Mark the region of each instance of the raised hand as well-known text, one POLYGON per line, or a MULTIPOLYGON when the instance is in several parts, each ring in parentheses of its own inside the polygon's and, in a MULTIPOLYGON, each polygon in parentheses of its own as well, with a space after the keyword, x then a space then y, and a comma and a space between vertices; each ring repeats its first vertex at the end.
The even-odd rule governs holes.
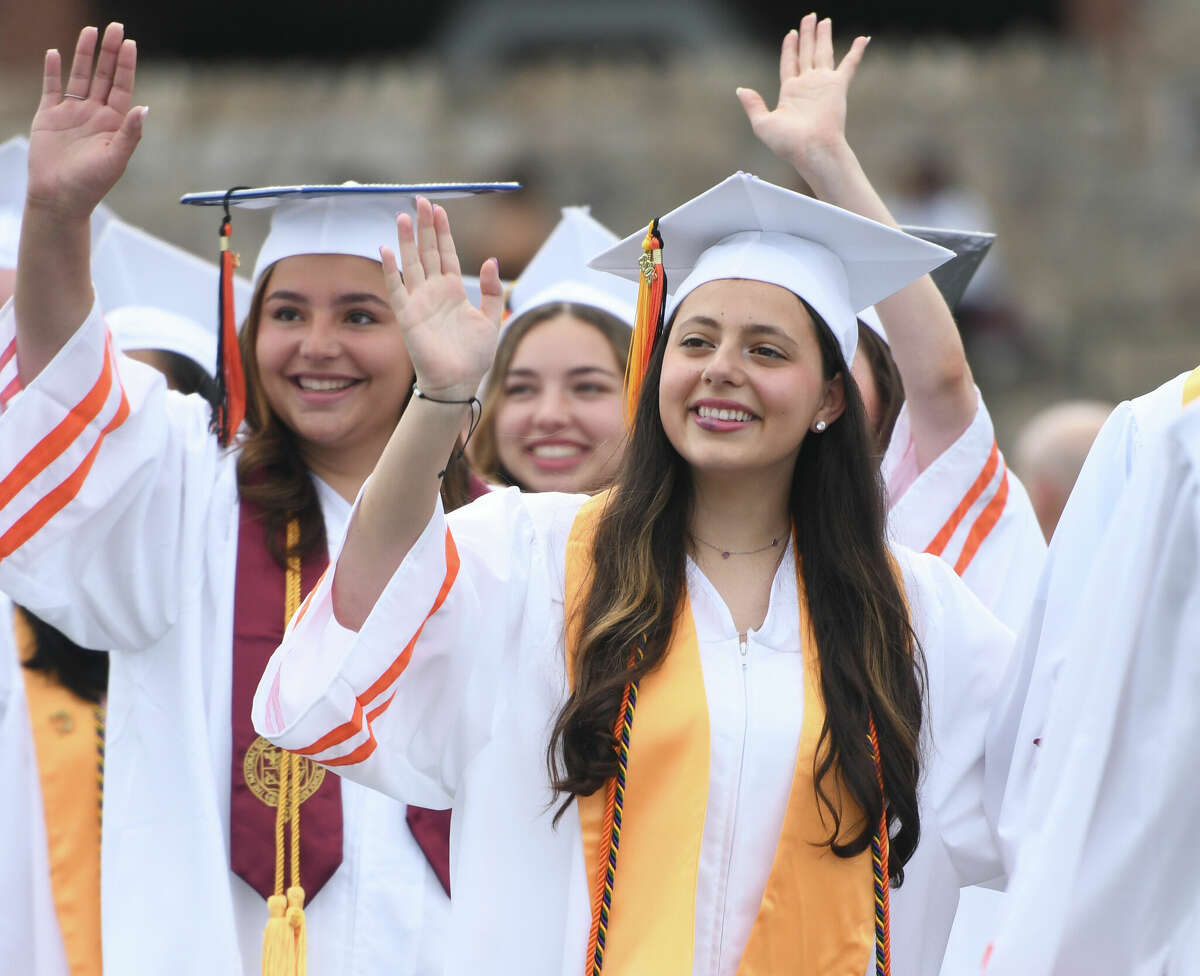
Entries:
POLYGON ((403 271, 402 276, 394 253, 385 247, 380 250, 392 305, 402 328, 419 390, 431 396, 463 401, 474 396, 480 381, 493 361, 504 302, 496 259, 488 259, 480 270, 481 308, 475 308, 467 298, 446 211, 423 198, 418 198, 415 242, 411 216, 402 213, 397 220, 398 248, 403 271))
POLYGON ((46 52, 42 97, 30 130, 28 204, 64 219, 86 219, 123 173, 141 134, 146 107, 131 107, 137 54, 134 40, 124 38, 122 25, 111 23, 100 40, 96 27, 81 30, 65 90, 62 86, 60 54, 56 49, 46 52))
POLYGON ((819 20, 814 12, 802 19, 799 29, 790 31, 783 40, 779 64, 780 90, 777 107, 770 111, 759 92, 739 87, 737 94, 750 121, 755 135, 777 155, 791 163, 804 175, 808 168, 818 165, 844 147, 848 90, 870 38, 857 37, 840 64, 835 64, 831 19, 819 20))

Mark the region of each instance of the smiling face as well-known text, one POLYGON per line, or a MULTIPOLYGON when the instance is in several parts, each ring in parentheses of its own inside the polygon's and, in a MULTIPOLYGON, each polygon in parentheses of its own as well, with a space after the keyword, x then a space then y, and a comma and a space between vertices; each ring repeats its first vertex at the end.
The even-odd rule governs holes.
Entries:
POLYGON ((843 412, 844 394, 840 375, 826 381, 814 323, 797 296, 776 285, 741 279, 727 279, 705 283, 687 296, 677 310, 664 353, 659 390, 659 408, 665 434, 696 475, 759 474, 789 481, 802 441, 821 419, 830 424, 843 412))
POLYGON ((271 409, 298 438, 305 455, 353 452, 362 453, 370 469, 394 428, 414 376, 399 325, 388 302, 381 264, 362 257, 343 255, 302 255, 285 258, 275 264, 265 287, 255 339, 255 355, 261 386, 271 409))
POLYGON ((501 465, 525 491, 594 492, 610 483, 619 465, 626 437, 622 413, 622 372, 609 341, 597 327, 564 313, 537 325, 521 338, 500 385, 501 400, 495 415, 496 450, 501 465))

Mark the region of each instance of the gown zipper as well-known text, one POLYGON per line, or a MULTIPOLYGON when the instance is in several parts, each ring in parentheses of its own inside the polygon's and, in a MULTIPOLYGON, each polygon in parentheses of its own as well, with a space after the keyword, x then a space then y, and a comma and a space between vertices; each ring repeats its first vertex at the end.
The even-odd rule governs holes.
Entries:
POLYGON ((726 863, 721 895, 721 930, 716 957, 717 973, 721 971, 723 959, 724 939, 727 917, 727 902, 729 879, 731 874, 735 839, 740 805, 740 792, 745 760, 749 721, 748 664, 748 635, 741 632, 738 636, 742 678, 743 704, 743 725, 737 774, 734 785, 734 809, 729 838, 729 850, 726 863))

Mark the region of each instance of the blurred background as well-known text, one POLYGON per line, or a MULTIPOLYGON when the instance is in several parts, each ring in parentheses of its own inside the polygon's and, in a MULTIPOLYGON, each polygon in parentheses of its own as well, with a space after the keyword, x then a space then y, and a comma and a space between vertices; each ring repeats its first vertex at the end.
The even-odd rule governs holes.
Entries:
MULTIPOLYGON (((27 130, 38 97, 42 51, 49 46, 71 52, 79 26, 121 20, 140 46, 137 100, 152 106, 142 145, 110 201, 119 215, 200 254, 215 255, 217 215, 175 205, 180 193, 233 186, 355 180, 520 179, 528 189, 518 195, 453 205, 457 236, 473 265, 495 253, 506 277, 516 276, 566 204, 590 203, 596 217, 623 236, 739 168, 790 185, 790 171, 756 143, 733 92, 738 84, 756 87, 774 104, 779 39, 807 10, 783 4, 616 0, 464 0, 419 4, 395 0, 249 0, 240 4, 150 1, 0 0, 0 140, 27 130)), ((973 367, 993 410, 1003 447, 1035 409, 1069 396, 1117 400, 1145 391, 1200 361, 1200 178, 1200 5, 1191 0, 838 0, 819 10, 833 16, 841 51, 856 32, 874 36, 850 99, 850 137, 868 172, 904 222, 996 231, 1000 239, 959 316, 973 367)), ((244 213, 236 223, 235 242, 249 262, 265 231, 265 218, 244 213)))

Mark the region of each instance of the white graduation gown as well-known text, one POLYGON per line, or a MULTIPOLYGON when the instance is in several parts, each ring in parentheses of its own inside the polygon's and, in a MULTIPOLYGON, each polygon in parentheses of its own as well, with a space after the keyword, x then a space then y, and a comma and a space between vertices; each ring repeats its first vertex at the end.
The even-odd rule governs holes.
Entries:
MULTIPOLYGON (((1021 627, 1029 610, 1046 553, 1044 538, 1023 483, 1008 468, 997 446, 993 424, 981 395, 977 393, 977 411, 969 427, 926 468, 918 473, 907 404, 901 408, 882 467, 890 503, 889 529, 894 539, 922 552, 936 542, 941 556, 995 615, 1014 631, 1021 627)), ((963 890, 942 970, 946 975, 976 971, 989 941, 1005 895, 989 888, 970 887, 963 890)))
MULTIPOLYGON (((327 760, 355 754, 356 762, 331 768, 367 785, 423 804, 454 804, 451 868, 454 893, 447 974, 482 972, 577 975, 582 969, 591 912, 577 808, 571 804, 556 830, 545 759, 551 726, 567 695, 563 627, 565 545, 582 496, 520 493, 512 489, 487 496, 445 517, 440 505, 357 634, 342 628, 332 616, 329 573, 274 655, 257 692, 253 712, 257 730, 286 748, 304 749, 349 721, 352 734, 315 756, 327 760)), ((760 902, 790 790, 800 729, 803 678, 794 565, 790 547, 775 578, 766 621, 748 636, 744 654, 727 609, 693 564, 688 582, 711 718, 709 799, 700 857, 694 973, 733 974, 760 902)), ((896 548, 916 628, 928 661, 926 763, 921 790, 923 858, 893 897, 893 972, 907 976, 936 972, 961 885, 982 881, 999 871, 998 853, 981 804, 983 734, 988 706, 1007 658, 1011 636, 939 559, 896 548)))
POLYGON ((1028 791, 1043 737, 1047 710, 1077 629, 1095 610, 1084 598, 1084 584, 1090 576, 1103 540, 1113 522, 1117 504, 1147 446, 1157 442, 1182 409, 1182 392, 1188 373, 1184 373, 1149 393, 1117 406, 1095 439, 1053 536, 1026 623, 1019 629, 1015 650, 990 724, 987 743, 987 801, 1002 843, 1006 861, 1010 867, 1020 842, 1026 812, 1028 791))
POLYGON ((1195 835, 1200 813, 1200 777, 1196 776, 1196 746, 1200 739, 1200 449, 1200 407, 1190 407, 1147 443, 1112 513, 1112 526, 1089 555, 1094 568, 1078 586, 1081 612, 1061 649, 1059 675, 1043 717, 1043 738, 1028 795, 1028 818, 1011 880, 1008 909, 997 935, 987 976, 1064 976, 1082 972, 1102 976, 1193 976, 1200 971, 1195 946, 1194 914, 1200 901, 1200 846, 1195 835))
MULTIPOLYGON (((232 636, 238 525, 236 452, 221 450, 208 430, 208 406, 198 398, 169 394, 156 371, 112 352, 101 315, 96 309, 45 370, 13 399, 0 420, 0 482, 11 494, 0 508, 0 589, 84 646, 112 649, 108 690, 102 874, 102 936, 106 972, 118 975, 259 973, 266 903, 229 868, 232 636)), ((307 908, 309 971, 313 975, 438 973, 448 901, 406 825, 404 804, 348 782, 343 784, 344 862, 307 908)), ((340 538, 350 506, 321 485, 322 509, 330 539, 340 538)), ((35 770, 2 804, 40 810, 35 770)), ((0 767, 24 761, 12 752, 30 749, 27 734, 0 739, 0 767)), ((12 303, 0 315, 0 363, 13 345, 12 303)), ((5 905, 26 901, 31 889, 4 871, 5 905)), ((0 386, 14 367, 11 355, 0 369, 0 386)), ((57 976, 62 970, 49 965, 29 972, 57 976)), ((31 932, 52 923, 40 917, 31 932)))

